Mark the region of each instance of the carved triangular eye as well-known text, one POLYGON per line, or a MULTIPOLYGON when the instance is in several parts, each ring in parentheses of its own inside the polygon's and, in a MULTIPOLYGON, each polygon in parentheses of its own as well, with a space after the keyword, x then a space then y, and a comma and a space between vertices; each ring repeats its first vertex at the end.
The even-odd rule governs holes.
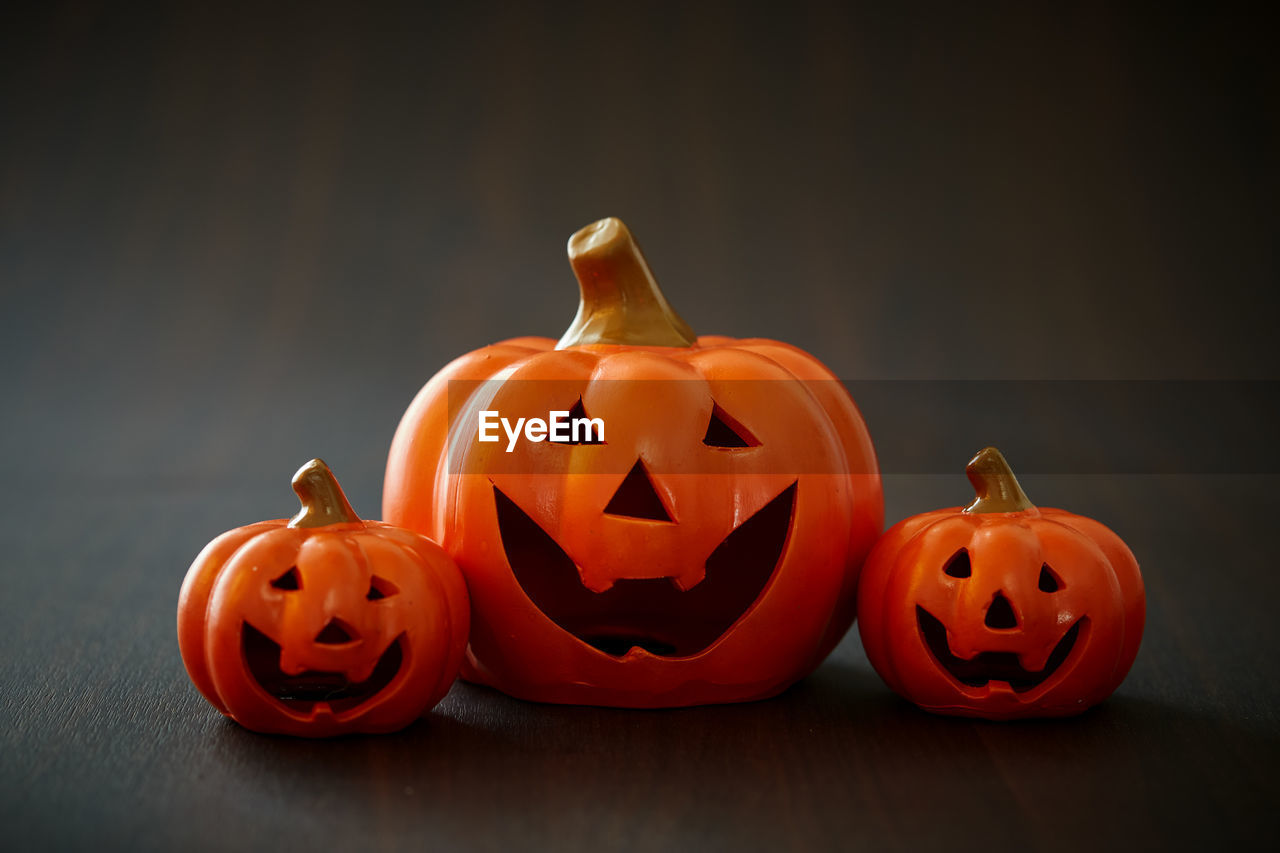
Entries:
POLYGON ((395 595, 399 591, 397 587, 389 581, 376 575, 371 578, 370 587, 366 596, 367 600, 372 601, 380 600, 395 595))
POLYGON ((1040 591, 1048 593, 1059 591, 1064 585, 1061 580, 1047 564, 1043 564, 1039 576, 1038 587, 1040 591))
POLYGON ((295 565, 271 582, 271 586, 277 589, 288 591, 295 591, 301 589, 300 575, 295 565))
POLYGON ((972 570, 971 563, 968 551, 962 548, 954 555, 949 560, 944 569, 944 573, 949 576, 957 578, 969 578, 972 574, 972 570))
POLYGON ((711 416, 703 442, 706 446, 721 448, 739 449, 759 446, 760 442, 740 423, 731 417, 717 404, 713 404, 713 408, 711 416))
POLYGON ((560 441, 547 437, 550 443, 565 445, 599 445, 605 443, 598 438, 598 433, 594 428, 588 429, 585 422, 589 417, 586 412, 582 401, 580 397, 569 410, 567 431, 569 436, 568 440, 560 441), (574 422, 580 422, 577 428, 577 437, 575 441, 574 422))

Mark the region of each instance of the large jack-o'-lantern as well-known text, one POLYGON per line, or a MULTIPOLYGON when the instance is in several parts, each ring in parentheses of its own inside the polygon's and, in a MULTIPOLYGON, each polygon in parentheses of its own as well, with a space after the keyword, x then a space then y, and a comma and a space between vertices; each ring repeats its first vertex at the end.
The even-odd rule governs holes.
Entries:
POLYGON ((997 719, 1077 714, 1109 696, 1126 676, 1135 658, 1143 632, 1145 605, 1143 582, 1133 554, 1115 533, 1096 521, 1058 509, 1035 507, 1027 498, 1000 452, 986 447, 966 468, 978 497, 969 507, 944 509, 908 518, 885 533, 866 562, 860 584, 858 611, 859 631, 870 662, 888 685, 905 698, 932 712, 997 719))
POLYGON ((463 675, 523 698, 554 702, 653 707, 751 700, 774 695, 814 669, 853 622, 858 569, 883 525, 882 495, 874 453, 863 420, 846 391, 821 363, 796 347, 770 340, 696 336, 668 305, 623 223, 606 218, 572 236, 568 253, 582 292, 579 313, 562 339, 522 338, 498 343, 456 359, 427 383, 406 412, 392 444, 384 489, 384 518, 442 541, 466 574, 473 607, 472 633, 463 675), (604 438, 479 442, 476 415, 489 410, 512 422, 559 410, 607 424, 604 438))
POLYGON ((190 677, 209 702, 242 725, 259 732, 321 737, 358 732, 388 732, 407 726, 443 697, 458 674, 467 637, 469 612, 464 580, 448 555, 421 534, 357 517, 325 463, 314 459, 297 472, 292 483, 304 506, 294 518, 261 522, 232 530, 214 539, 197 557, 183 582, 176 619, 180 651, 190 677))

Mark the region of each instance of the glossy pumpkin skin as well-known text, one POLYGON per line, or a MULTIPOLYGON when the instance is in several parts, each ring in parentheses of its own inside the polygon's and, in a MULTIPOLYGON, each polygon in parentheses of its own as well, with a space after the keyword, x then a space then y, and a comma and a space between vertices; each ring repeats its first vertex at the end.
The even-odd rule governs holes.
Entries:
POLYGON ((854 617, 858 569, 882 527, 881 484, 870 439, 853 401, 824 366, 797 347, 769 340, 703 336, 683 346, 572 344, 539 337, 509 340, 460 357, 431 379, 408 408, 392 445, 384 490, 383 516, 397 524, 424 532, 445 544, 466 575, 473 606, 473 631, 462 675, 520 697, 539 701, 641 707, 659 707, 752 700, 774 695, 813 670, 846 632, 854 617), (656 654, 639 647, 609 655, 564 629, 532 602, 514 576, 498 521, 495 488, 511 500, 573 560, 583 586, 599 594, 621 580, 669 578, 683 591, 697 590, 708 558, 732 532, 794 485, 790 525, 782 552, 763 591, 715 641, 691 653, 656 654), (568 408, 580 398, 588 415, 607 423, 605 444, 571 446, 523 441, 508 455, 505 445, 472 442, 478 409, 494 409, 511 418, 568 408), (636 461, 642 464, 673 523, 614 516, 603 511, 636 461), (756 446, 728 449, 702 443, 716 406, 753 435, 756 446), (450 429, 456 434, 450 459, 450 429))
POLYGON ((1011 512, 969 512, 960 506, 914 516, 895 525, 878 542, 867 561, 860 582, 858 620, 863 645, 874 668, 891 689, 928 711, 998 720, 1078 714, 1109 696, 1126 676, 1136 656, 1144 627, 1145 593, 1137 562, 1124 542, 1103 524, 1063 510, 1033 507, 1011 512), (966 683, 951 672, 927 641, 921 609, 945 627, 945 644, 957 659, 980 663, 1014 655, 1027 678, 1044 680, 1015 689, 1013 682, 992 678, 986 684, 966 683), (998 596, 1003 598, 1014 617, 990 618, 998 596))
POLYGON ((196 557, 183 583, 178 608, 178 641, 189 676, 203 695, 222 712, 253 731, 311 737, 395 731, 411 723, 443 697, 458 674, 467 637, 469 610, 465 584, 455 564, 442 549, 421 535, 379 522, 358 520, 312 527, 294 527, 287 518, 237 528, 216 538, 196 557), (387 682, 369 696, 344 702, 288 701, 271 694, 250 669, 247 635, 257 631, 279 647, 278 669, 286 675, 321 672, 356 683, 387 682), (341 642, 322 641, 329 625, 340 624, 350 639, 341 642), (385 667, 398 656, 398 666, 385 667))

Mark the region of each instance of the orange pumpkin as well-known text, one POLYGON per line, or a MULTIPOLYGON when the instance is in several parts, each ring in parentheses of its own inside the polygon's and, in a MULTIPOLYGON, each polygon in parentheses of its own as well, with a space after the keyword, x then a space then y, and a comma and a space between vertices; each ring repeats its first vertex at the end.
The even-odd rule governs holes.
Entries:
POLYGON ((388 732, 407 726, 442 698, 458 674, 467 637, 469 609, 465 584, 455 564, 441 548, 419 534, 356 516, 325 463, 315 459, 299 470, 292 481, 303 508, 293 519, 266 521, 229 531, 211 542, 196 558, 182 585, 177 615, 179 646, 189 675, 202 694, 223 713, 254 731, 318 737, 355 732, 388 732))
POLYGON ((1124 679, 1136 656, 1144 626, 1146 598, 1136 559, 1117 535, 1096 521, 1058 509, 1036 508, 1026 497, 1000 452, 987 447, 970 462, 967 470, 978 496, 972 504, 918 515, 898 523, 883 536, 866 562, 860 583, 858 615, 860 635, 871 664, 893 690, 928 711, 996 719, 1074 715, 1107 698, 1124 679))
POLYGON ((522 338, 501 342, 456 359, 426 384, 407 411, 392 443, 384 489, 384 517, 444 542, 468 578, 474 624, 463 676, 529 699, 554 702, 653 707, 750 700, 774 695, 816 667, 852 624, 858 568, 882 527, 883 507, 876 459, 863 420, 844 388, 819 361, 796 347, 770 340, 696 336, 668 305, 625 225, 608 218, 580 231, 569 241, 569 256, 582 292, 578 315, 562 339, 522 338), (523 442, 511 447, 477 441, 477 413, 486 409, 513 420, 566 410, 607 424, 603 441, 523 442))

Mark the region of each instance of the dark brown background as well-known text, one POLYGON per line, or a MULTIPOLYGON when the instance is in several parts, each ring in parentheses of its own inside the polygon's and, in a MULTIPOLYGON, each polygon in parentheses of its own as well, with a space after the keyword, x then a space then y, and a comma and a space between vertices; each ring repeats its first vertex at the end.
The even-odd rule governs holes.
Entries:
POLYGON ((1076 7, 657 3, 453 4, 379 13, 347 4, 197 10, 86 2, 7 5, 0 14, 0 353, 3 587, 0 596, 0 846, 280 849, 287 846, 475 849, 1122 848, 1274 838, 1280 801, 1275 552, 1275 299, 1280 117, 1268 22, 1234 9, 1076 7), (1108 703, 1076 720, 1003 726, 929 717, 892 697, 867 666, 855 632, 816 674, 778 699, 751 705, 651 713, 534 705, 461 684, 429 718, 400 735, 317 744, 255 736, 217 717, 185 679, 173 634, 174 603, 185 567, 208 538, 236 525, 293 511, 286 478, 313 454, 331 462, 360 512, 376 516, 385 451, 400 413, 422 381, 453 356, 508 335, 561 333, 577 298, 562 246, 575 228, 611 213, 632 225, 675 306, 700 331, 776 337, 808 348, 855 388, 882 453, 888 519, 964 500, 963 455, 993 440, 1004 445, 1034 499, 1099 517, 1123 535, 1142 561, 1150 598, 1147 638, 1131 677, 1108 703), (1043 379, 1110 380, 1095 420, 1043 379), (1159 450, 1124 458, 1048 450, 1112 445, 1159 450), (991 395, 1009 405, 1008 417, 982 416, 991 395), (1165 396, 1157 418, 1136 388, 1165 396))

